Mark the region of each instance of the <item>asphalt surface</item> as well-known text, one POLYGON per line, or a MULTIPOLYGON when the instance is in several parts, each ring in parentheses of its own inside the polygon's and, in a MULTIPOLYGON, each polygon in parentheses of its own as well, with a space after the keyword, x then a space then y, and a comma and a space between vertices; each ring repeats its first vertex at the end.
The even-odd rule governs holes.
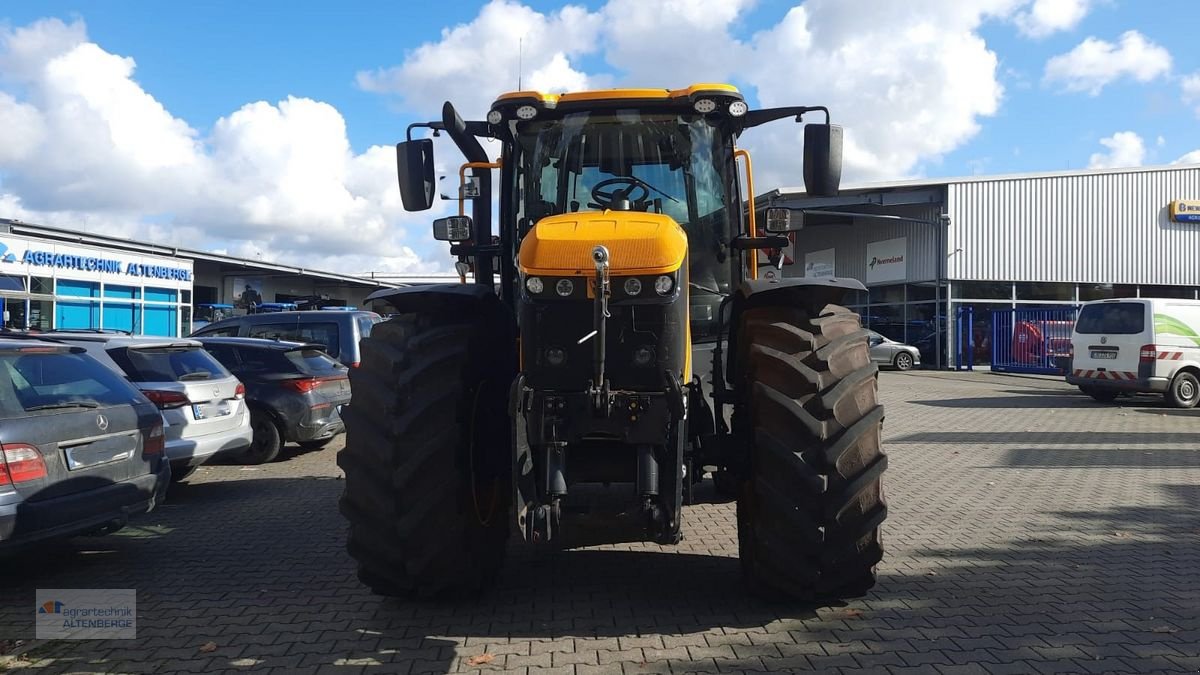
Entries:
POLYGON ((790 671, 924 673, 1185 672, 1200 670, 1200 412, 1169 410, 1153 398, 1102 406, 1053 380, 984 374, 883 373, 880 390, 886 407, 885 440, 891 463, 885 482, 892 513, 884 528, 887 551, 877 587, 865 598, 831 608, 749 599, 739 584, 734 506, 703 486, 701 503, 685 509, 685 541, 678 548, 639 544, 539 554, 515 544, 498 587, 477 601, 451 604, 414 603, 376 598, 359 584, 343 547, 345 526, 335 507, 343 484, 334 458, 341 441, 317 452, 286 451, 280 461, 261 467, 210 465, 170 492, 168 503, 113 536, 76 538, 0 564, 0 640, 7 638, 5 667, 50 672, 436 672, 502 669, 535 673, 612 673, 790 671), (125 641, 31 642, 36 588, 137 588, 138 638, 125 641))

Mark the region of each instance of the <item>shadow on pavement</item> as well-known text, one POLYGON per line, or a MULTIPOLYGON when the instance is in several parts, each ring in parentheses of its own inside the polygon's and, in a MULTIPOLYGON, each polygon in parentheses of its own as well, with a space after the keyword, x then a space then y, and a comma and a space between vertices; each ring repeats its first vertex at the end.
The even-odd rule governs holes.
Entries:
POLYGON ((1196 433, 1161 432, 1097 432, 1081 433, 1077 431, 1058 431, 982 432, 920 432, 889 438, 889 443, 943 444, 972 444, 1085 445, 1091 447, 1103 445, 1150 445, 1162 443, 1196 444, 1200 448, 1200 428, 1196 433))

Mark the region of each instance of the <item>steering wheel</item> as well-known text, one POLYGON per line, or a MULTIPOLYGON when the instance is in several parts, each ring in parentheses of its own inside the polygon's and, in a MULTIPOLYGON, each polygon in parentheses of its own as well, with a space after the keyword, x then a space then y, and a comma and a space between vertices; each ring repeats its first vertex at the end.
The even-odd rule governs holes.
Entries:
POLYGON ((635 204, 644 202, 648 199, 650 192, 650 187, 643 181, 635 177, 616 177, 601 181, 593 186, 591 190, 591 195, 595 203, 594 207, 605 209, 610 208, 619 195, 635 204), (618 185, 627 186, 627 189, 619 188, 608 190, 603 189, 618 185))

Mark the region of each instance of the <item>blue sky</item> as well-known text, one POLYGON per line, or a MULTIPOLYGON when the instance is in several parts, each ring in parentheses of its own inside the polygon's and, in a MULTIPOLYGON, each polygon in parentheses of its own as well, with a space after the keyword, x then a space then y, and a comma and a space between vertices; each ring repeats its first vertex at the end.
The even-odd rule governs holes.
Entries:
MULTIPOLYGON (((772 103, 827 103, 855 137, 848 154, 848 180, 1001 173, 1172 162, 1200 149, 1200 55, 1188 27, 1200 20, 1200 4, 1192 0, 919 0, 790 1, 702 0, 644 3, 616 0, 582 2, 576 14, 562 13, 562 3, 533 0, 522 3, 351 3, 347 9, 306 2, 96 2, 51 0, 0 6, 1 37, 43 30, 48 17, 75 29, 56 54, 89 42, 103 54, 132 58, 137 67, 124 77, 115 61, 97 77, 142 102, 149 128, 159 129, 169 147, 182 125, 194 144, 165 159, 146 149, 129 161, 127 143, 85 149, 99 166, 127 167, 128 184, 142 196, 156 184, 174 194, 205 186, 192 200, 114 198, 115 182, 65 193, 62 167, 31 168, 30 157, 71 150, 55 145, 51 133, 24 157, 0 155, 0 215, 111 230, 142 237, 198 239, 210 248, 296 259, 316 246, 322 266, 349 269, 429 270, 449 265, 423 229, 429 214, 404 215, 383 191, 395 178, 384 174, 377 184, 363 174, 389 171, 382 147, 401 139, 406 123, 430 116, 433 103, 447 96, 476 109, 515 84, 515 67, 496 65, 501 47, 527 35, 527 78, 539 69, 550 87, 572 83, 677 86, 707 70, 772 103), (248 179, 243 164, 294 152, 301 158, 333 158, 349 151, 346 167, 328 176, 307 176, 292 163, 259 166, 248 179), (327 190, 347 205, 321 214, 326 232, 304 216, 313 208, 294 194, 327 190), (293 174, 294 187, 264 196, 228 187, 269 181, 274 171, 293 174), (398 248, 363 254, 363 245, 385 234, 398 248), (470 39, 465 45, 442 37, 458 25, 470 39)), ((46 83, 41 66, 23 62, 28 72, 0 74, 0 96, 10 97, 25 119, 54 117, 52 106, 98 94, 63 89, 94 77, 85 63, 69 83, 46 83)), ((788 158, 797 152, 792 131, 776 130, 745 142, 763 155, 759 190, 801 182, 788 158)))

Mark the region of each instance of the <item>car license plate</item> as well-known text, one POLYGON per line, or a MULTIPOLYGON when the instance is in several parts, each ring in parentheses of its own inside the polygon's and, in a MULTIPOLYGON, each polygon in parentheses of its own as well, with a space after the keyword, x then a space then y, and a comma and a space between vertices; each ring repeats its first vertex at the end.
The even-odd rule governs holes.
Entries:
POLYGON ((1112 351, 1090 351, 1090 357, 1094 359, 1102 359, 1115 360, 1117 357, 1117 353, 1112 351))
POLYGON ((123 437, 104 439, 84 445, 67 448, 65 453, 68 469, 73 470, 96 466, 129 458, 133 453, 133 447, 137 441, 124 435, 123 437))
POLYGON ((195 419, 200 420, 205 419, 222 417, 231 414, 232 410, 228 404, 224 402, 219 403, 197 404, 193 404, 193 412, 195 419))

